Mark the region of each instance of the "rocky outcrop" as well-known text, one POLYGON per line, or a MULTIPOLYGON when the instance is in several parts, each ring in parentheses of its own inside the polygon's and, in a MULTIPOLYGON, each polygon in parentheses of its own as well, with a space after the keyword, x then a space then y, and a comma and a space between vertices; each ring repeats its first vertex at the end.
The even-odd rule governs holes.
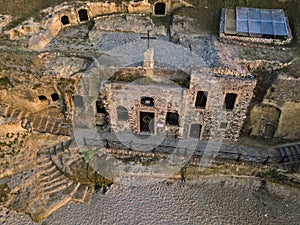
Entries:
POLYGON ((26 212, 36 221, 40 221, 47 217, 59 208, 63 206, 72 200, 88 204, 91 200, 94 189, 93 185, 84 185, 75 182, 67 178, 64 174, 60 172, 52 161, 51 161, 48 153, 44 151, 39 151, 39 155, 37 159, 34 160, 34 164, 29 168, 27 168, 21 172, 17 172, 11 177, 6 177, 7 190, 9 190, 6 194, 6 199, 4 206, 20 212, 26 212))
POLYGON ((260 71, 270 71, 279 70, 289 66, 293 63, 293 60, 292 60, 288 62, 283 62, 276 60, 248 60, 242 59, 244 60, 236 59, 235 62, 238 63, 242 64, 246 67, 249 72, 260 71))
POLYGON ((2 31, 2 29, 12 21, 13 17, 9 15, 0 15, 0 34, 2 31))
POLYGON ((151 35, 156 35, 160 36, 161 35, 166 36, 166 27, 162 26, 157 27, 150 18, 151 17, 139 14, 138 15, 123 14, 119 15, 115 15, 105 16, 99 17, 95 19, 95 24, 93 28, 89 34, 89 38, 92 40, 98 40, 101 35, 103 31, 109 31, 114 32, 112 31, 128 32, 146 34, 148 30, 151 30, 151 35))

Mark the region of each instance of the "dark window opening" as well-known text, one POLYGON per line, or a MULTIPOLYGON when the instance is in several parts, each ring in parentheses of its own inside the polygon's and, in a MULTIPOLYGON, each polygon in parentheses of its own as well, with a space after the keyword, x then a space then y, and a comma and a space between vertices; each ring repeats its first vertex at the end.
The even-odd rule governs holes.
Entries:
POLYGON ((118 106, 117 109, 117 116, 118 120, 122 121, 126 121, 129 119, 128 110, 124 107, 122 106, 118 106))
POLYGON ((46 96, 42 95, 38 96, 39 100, 42 101, 47 101, 48 100, 46 96))
POLYGON ((195 103, 195 107, 198 108, 204 108, 206 107, 207 97, 208 93, 203 91, 198 91, 197 94, 195 103))
POLYGON ((73 98, 74 103, 75 107, 81 107, 81 109, 84 105, 83 96, 77 95, 76 94, 73 98))
POLYGON ((62 16, 61 19, 61 21, 63 25, 67 25, 70 24, 69 17, 67 16, 62 16))
POLYGON ((221 122, 220 127, 222 129, 226 129, 227 127, 227 123, 225 122, 221 122))
POLYGON ((166 4, 164 3, 157 3, 156 2, 154 11, 155 15, 165 15, 166 9, 166 4))
POLYGON ((89 17, 88 19, 88 11, 85 9, 80 9, 78 12, 80 22, 81 21, 88 21, 89 17))
POLYGON ((144 105, 153 107, 154 105, 154 99, 149 97, 142 97, 141 100, 141 104, 144 105))
POLYGON ((190 128, 190 132, 189 137, 191 138, 200 139, 201 134, 202 126, 201 124, 192 124, 190 128))
POLYGON ((225 104, 225 109, 228 110, 233 110, 234 108, 235 103, 237 95, 238 94, 232 93, 227 93, 225 99, 224 106, 225 104))
POLYGON ((97 113, 107 114, 105 113, 107 113, 105 107, 103 105, 102 101, 97 100, 96 103, 96 109, 97 113))
POLYGON ((155 133, 154 126, 154 113, 148 112, 140 112, 140 132, 143 133, 148 133, 153 134, 155 133))
POLYGON ((53 101, 55 101, 59 100, 59 95, 57 93, 53 93, 52 95, 51 93, 51 97, 53 101))
POLYGON ((166 124, 168 125, 179 126, 179 117, 178 113, 176 113, 168 112, 166 118, 166 124))

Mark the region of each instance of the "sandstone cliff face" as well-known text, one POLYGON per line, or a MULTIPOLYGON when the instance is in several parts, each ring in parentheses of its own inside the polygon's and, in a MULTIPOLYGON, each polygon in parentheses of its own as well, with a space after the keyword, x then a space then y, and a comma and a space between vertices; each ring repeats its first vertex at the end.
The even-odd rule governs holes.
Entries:
MULTIPOLYGON (((299 118, 300 108, 300 82, 299 78, 290 78, 283 76, 279 76, 278 78, 272 85, 268 90, 266 95, 262 103, 267 105, 272 108, 274 112, 270 115, 264 115, 261 113, 260 129, 270 129, 271 135, 270 133, 265 136, 272 135, 269 137, 279 137, 279 138, 296 140, 299 138, 300 128, 300 122, 299 118)), ((252 112, 252 115, 259 117, 255 112, 252 112)), ((264 134, 264 132, 261 133, 264 134)))
MULTIPOLYGON (((47 46, 54 37, 56 37, 60 30, 67 26, 74 25, 87 21, 98 16, 116 13, 141 13, 150 15, 154 13, 155 4, 150 4, 147 0, 136 2, 132 1, 119 4, 112 2, 89 2, 83 3, 79 2, 71 4, 66 3, 55 7, 43 10, 42 13, 47 15, 42 21, 36 22, 31 18, 27 20, 18 26, 6 32, 10 39, 13 40, 23 39, 25 37, 29 37, 27 44, 28 48, 32 50, 41 50, 47 46), (86 10, 86 15, 82 19, 79 13, 80 10, 86 10), (62 17, 67 17, 66 21, 62 22, 62 17)), ((183 1, 177 1, 173 2, 169 0, 162 1, 165 5, 166 14, 171 12, 176 9, 184 6, 187 7, 193 6, 183 1)), ((138 29, 138 24, 134 29, 138 29)), ((125 25, 119 24, 120 27, 125 25)), ((5 20, 9 22, 9 19, 5 20)))
POLYGON ((9 15, 0 15, 0 34, 2 31, 2 29, 12 21, 13 17, 9 15))

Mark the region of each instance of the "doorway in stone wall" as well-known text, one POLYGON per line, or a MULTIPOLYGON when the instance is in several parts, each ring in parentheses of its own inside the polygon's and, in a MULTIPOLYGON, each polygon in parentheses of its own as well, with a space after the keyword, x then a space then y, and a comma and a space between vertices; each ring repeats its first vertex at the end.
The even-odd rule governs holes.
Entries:
POLYGON ((189 137, 192 138, 196 139, 200 139, 201 138, 201 134, 202 126, 201 124, 191 124, 190 129, 189 137))
POLYGON ((156 115, 152 112, 140 112, 140 133, 154 134, 155 133, 154 128, 154 115, 156 115))

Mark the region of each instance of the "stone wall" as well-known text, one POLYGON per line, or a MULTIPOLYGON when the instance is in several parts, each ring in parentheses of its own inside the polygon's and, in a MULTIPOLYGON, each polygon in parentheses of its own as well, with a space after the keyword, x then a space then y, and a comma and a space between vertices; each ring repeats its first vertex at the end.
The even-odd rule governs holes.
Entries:
POLYGON ((191 82, 189 91, 188 91, 186 99, 187 103, 185 108, 188 109, 185 116, 186 118, 186 122, 183 133, 188 134, 190 124, 195 123, 202 124, 202 135, 201 139, 206 140, 223 140, 229 142, 235 142, 238 140, 239 134, 246 116, 247 108, 253 96, 253 90, 256 84, 256 81, 250 79, 227 76, 220 76, 208 73, 193 73, 191 76, 191 82), (205 109, 197 109, 195 106, 197 91, 205 91, 208 93, 207 98, 207 103, 205 109), (223 106, 226 93, 235 93, 237 96, 233 111, 223 109, 223 106), (220 128, 221 123, 227 123, 227 129, 220 128))

